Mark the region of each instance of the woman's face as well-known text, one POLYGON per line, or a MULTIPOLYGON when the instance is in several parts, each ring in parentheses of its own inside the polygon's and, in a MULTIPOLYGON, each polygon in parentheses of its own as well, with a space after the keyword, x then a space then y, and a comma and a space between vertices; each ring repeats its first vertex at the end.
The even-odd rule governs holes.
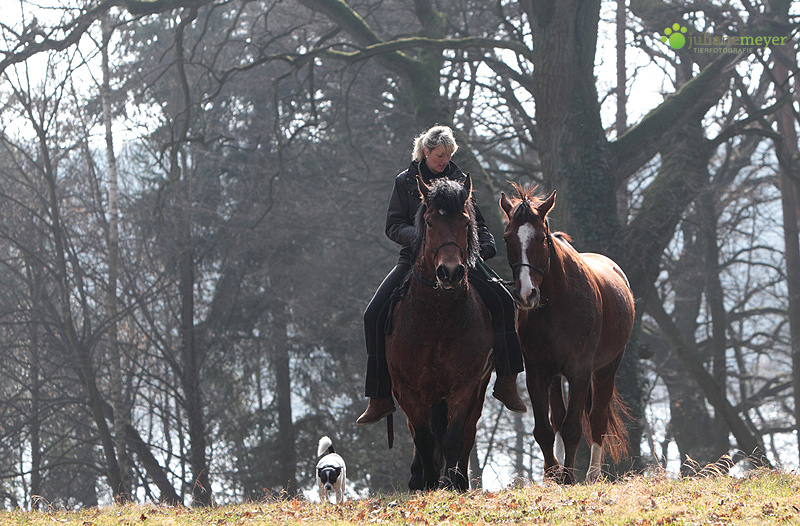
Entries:
POLYGON ((425 155, 425 162, 429 170, 434 174, 438 174, 444 171, 448 164, 452 156, 446 151, 444 146, 440 145, 430 151, 423 147, 423 152, 425 155))

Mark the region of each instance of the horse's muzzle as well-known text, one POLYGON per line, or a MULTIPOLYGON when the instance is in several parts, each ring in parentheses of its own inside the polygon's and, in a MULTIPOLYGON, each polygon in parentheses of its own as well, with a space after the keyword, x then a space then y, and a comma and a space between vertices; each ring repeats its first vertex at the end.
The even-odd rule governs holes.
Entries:
POLYGON ((447 265, 441 264, 436 269, 436 277, 440 288, 446 290, 451 290, 457 287, 465 278, 466 272, 466 268, 462 263, 449 268, 447 265))
POLYGON ((525 310, 534 309, 539 307, 541 295, 538 287, 534 287, 526 297, 522 297, 522 296, 517 288, 515 288, 512 294, 514 300, 520 310, 525 310))

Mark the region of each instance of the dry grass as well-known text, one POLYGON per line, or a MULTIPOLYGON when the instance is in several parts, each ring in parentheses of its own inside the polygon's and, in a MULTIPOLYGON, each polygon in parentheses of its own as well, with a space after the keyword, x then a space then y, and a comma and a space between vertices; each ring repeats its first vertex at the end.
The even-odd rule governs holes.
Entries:
POLYGON ((325 505, 297 500, 254 503, 205 509, 176 508, 154 505, 132 505, 96 508, 74 512, 61 511, 39 512, 0 512, 0 525, 76 525, 81 526, 150 525, 231 525, 254 526, 268 524, 351 525, 370 523, 389 525, 545 524, 584 525, 642 525, 691 524, 714 525, 800 524, 800 476, 778 471, 757 471, 742 479, 715 474, 675 480, 665 475, 637 476, 619 482, 563 487, 552 484, 536 484, 494 492, 471 492, 464 494, 438 491, 425 494, 399 494, 349 501, 342 505, 325 505))

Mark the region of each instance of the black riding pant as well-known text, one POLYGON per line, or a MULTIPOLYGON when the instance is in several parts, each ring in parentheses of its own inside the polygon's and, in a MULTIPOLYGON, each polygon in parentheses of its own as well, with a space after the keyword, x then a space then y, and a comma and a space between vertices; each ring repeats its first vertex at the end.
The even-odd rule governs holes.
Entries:
MULTIPOLYGON (((395 289, 401 285, 411 269, 411 264, 401 262, 396 265, 379 286, 364 313, 364 323, 367 354, 367 364, 365 396, 387 398, 391 396, 391 381, 385 355, 385 328, 390 309, 391 297, 395 289)), ((468 276, 470 283, 480 295, 490 313, 492 320, 493 344, 493 359, 495 370, 499 376, 520 373, 523 369, 523 361, 521 349, 516 329, 516 311, 512 296, 501 284, 488 281, 482 272, 470 269, 468 276)))

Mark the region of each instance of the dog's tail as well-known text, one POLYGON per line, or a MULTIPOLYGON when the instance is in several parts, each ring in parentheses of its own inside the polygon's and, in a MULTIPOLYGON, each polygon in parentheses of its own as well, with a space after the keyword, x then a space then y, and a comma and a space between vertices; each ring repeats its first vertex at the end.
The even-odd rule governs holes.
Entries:
POLYGON ((321 457, 326 454, 334 453, 335 451, 331 440, 328 436, 324 436, 319 440, 318 447, 318 456, 321 457))

